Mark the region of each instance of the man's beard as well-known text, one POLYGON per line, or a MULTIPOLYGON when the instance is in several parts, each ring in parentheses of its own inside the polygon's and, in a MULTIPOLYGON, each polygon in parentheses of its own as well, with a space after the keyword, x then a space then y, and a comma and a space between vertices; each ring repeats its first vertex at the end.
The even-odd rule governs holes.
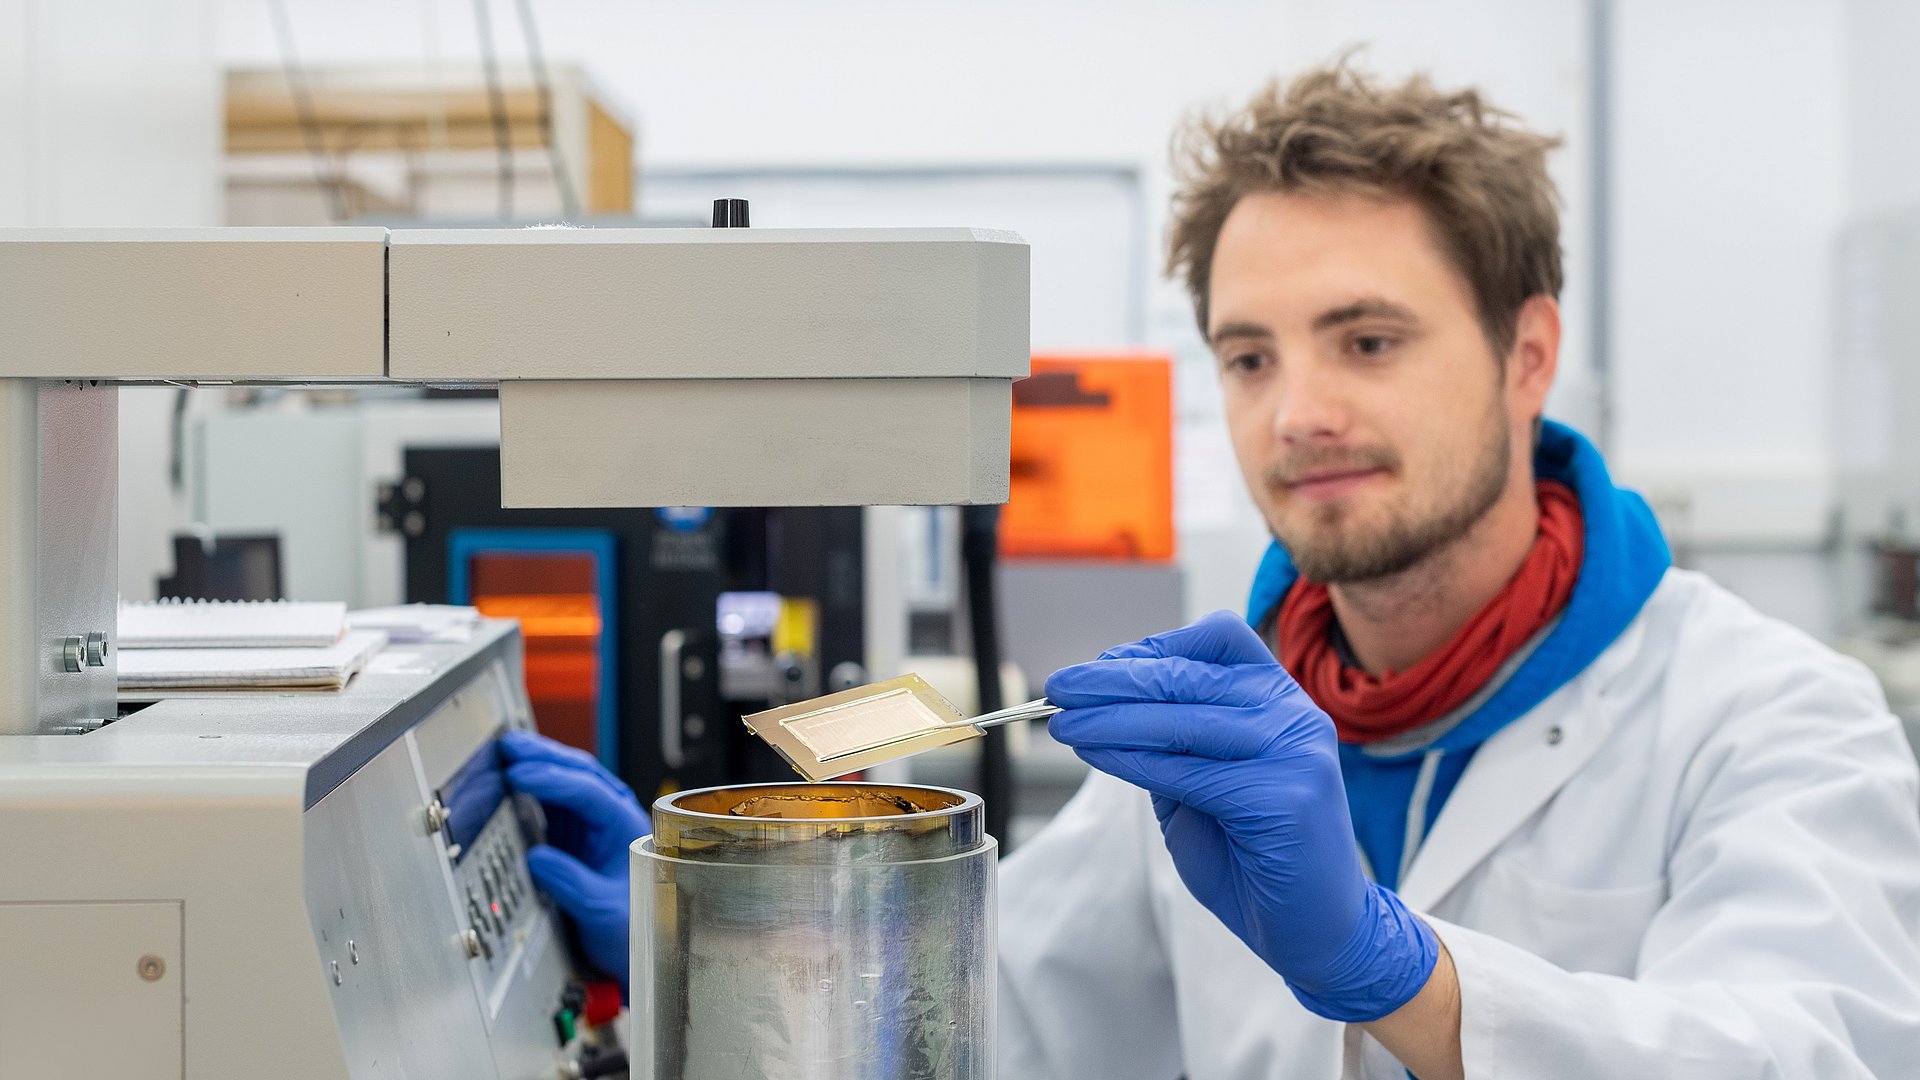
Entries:
MULTIPOLYGON (((1301 576, 1320 585, 1361 582, 1400 574, 1465 535, 1494 507, 1507 487, 1512 435, 1504 422, 1504 409, 1490 409, 1489 432, 1463 488, 1444 504, 1397 513, 1380 529, 1364 532, 1340 523, 1347 510, 1336 505, 1312 508, 1320 527, 1276 532, 1301 576)), ((1303 454, 1268 468, 1262 477, 1270 492, 1308 473, 1336 469, 1395 468, 1399 459, 1386 447, 1303 454)))

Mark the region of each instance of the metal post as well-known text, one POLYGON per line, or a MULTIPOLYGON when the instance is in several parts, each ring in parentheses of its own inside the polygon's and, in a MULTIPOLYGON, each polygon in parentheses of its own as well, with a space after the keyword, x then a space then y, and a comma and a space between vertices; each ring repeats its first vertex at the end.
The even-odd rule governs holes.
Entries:
MULTIPOLYGON (((997 712, 1005 706, 1000 679, 1001 656, 995 588, 999 510, 997 505, 963 506, 962 562, 966 585, 967 609, 976 673, 980 713, 997 712)), ((999 840, 1003 853, 1012 850, 1010 830, 1014 792, 1008 733, 1004 727, 989 728, 981 742, 979 791, 984 800, 988 832, 999 840)))
POLYGON ((114 632, 117 595, 117 389, 24 379, 0 379, 0 734, 51 734, 84 728, 80 721, 112 718, 115 706, 114 632), (104 635, 94 649, 86 647, 94 635, 104 635))
POLYGON ((38 671, 40 660, 37 642, 36 555, 38 524, 38 437, 37 384, 29 380, 0 378, 0 734, 36 733, 39 722, 38 671))
POLYGON ((1598 384, 1595 440, 1603 450, 1610 449, 1613 431, 1611 333, 1612 304, 1612 173, 1614 144, 1612 106, 1614 54, 1612 0, 1589 0, 1589 77, 1591 250, 1589 296, 1591 314, 1591 364, 1598 384))

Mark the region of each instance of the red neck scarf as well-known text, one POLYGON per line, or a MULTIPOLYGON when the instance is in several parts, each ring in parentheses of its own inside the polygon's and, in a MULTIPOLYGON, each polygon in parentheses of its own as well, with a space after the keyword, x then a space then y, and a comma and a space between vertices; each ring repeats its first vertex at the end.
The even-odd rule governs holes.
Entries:
POLYGON ((1470 699, 1513 654, 1565 608, 1577 580, 1583 556, 1583 520, 1578 500, 1568 486, 1552 481, 1538 481, 1539 533, 1519 570, 1495 597, 1445 643, 1409 669, 1375 676, 1344 664, 1333 644, 1334 612, 1328 587, 1299 579, 1281 606, 1275 629, 1278 659, 1334 721, 1341 742, 1370 743, 1399 735, 1441 717, 1470 699))

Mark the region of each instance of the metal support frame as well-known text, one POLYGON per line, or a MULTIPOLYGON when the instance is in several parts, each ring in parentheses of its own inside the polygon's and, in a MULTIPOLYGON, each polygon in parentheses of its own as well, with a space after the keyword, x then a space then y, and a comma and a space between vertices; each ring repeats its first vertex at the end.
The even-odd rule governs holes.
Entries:
POLYGON ((111 387, 22 379, 0 379, 0 734, 54 734, 86 729, 115 715, 115 669, 112 637, 117 593, 117 390, 111 387))

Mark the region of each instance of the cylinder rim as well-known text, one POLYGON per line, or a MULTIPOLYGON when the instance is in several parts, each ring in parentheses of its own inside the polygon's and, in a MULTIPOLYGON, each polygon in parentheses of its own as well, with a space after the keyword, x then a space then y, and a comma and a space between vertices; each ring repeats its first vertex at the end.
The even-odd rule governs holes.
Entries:
POLYGON ((965 815, 982 810, 983 803, 979 795, 962 790, 929 785, 838 781, 801 783, 728 784, 671 793, 658 798, 654 804, 654 813, 690 821, 761 822, 788 821, 813 824, 882 823, 903 825, 965 815), (759 792, 770 794, 801 789, 868 790, 878 792, 896 792, 911 800, 912 793, 926 793, 956 800, 947 806, 915 812, 839 817, 786 818, 728 814, 693 809, 677 805, 678 800, 698 796, 739 793, 741 802, 749 801, 759 792))
POLYGON ((859 864, 722 862, 689 858, 684 855, 662 852, 656 848, 654 835, 649 834, 638 838, 629 847, 629 856, 713 872, 820 874, 874 872, 885 872, 903 867, 922 866, 956 862, 989 853, 998 854, 999 844, 997 838, 984 834, 975 846, 942 854, 918 858, 902 858, 879 863, 859 864))

